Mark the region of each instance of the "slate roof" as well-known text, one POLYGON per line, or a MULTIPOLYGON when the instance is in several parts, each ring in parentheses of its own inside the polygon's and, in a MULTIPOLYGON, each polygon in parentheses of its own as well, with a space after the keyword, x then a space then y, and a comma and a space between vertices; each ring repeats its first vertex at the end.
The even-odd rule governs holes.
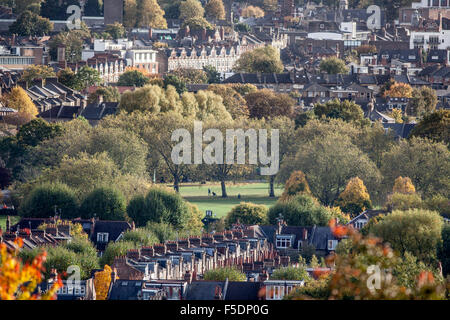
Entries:
POLYGON ((125 280, 117 279, 113 285, 111 286, 108 299, 111 300, 138 300, 138 294, 142 289, 144 281, 140 280, 125 280))
POLYGON ((105 116, 117 113, 118 107, 119 102, 103 102, 100 104, 96 103, 88 104, 82 111, 80 115, 87 119, 88 120, 100 120, 105 116))
POLYGON ((220 287, 223 295, 224 291, 225 281, 195 281, 188 285, 185 296, 185 300, 214 300, 216 287, 220 287))
POLYGON ((389 129, 393 131, 397 139, 398 138, 404 138, 404 139, 408 138, 413 128, 414 128, 416 124, 412 123, 407 123, 409 124, 403 123, 384 123, 382 124, 385 129, 389 129))

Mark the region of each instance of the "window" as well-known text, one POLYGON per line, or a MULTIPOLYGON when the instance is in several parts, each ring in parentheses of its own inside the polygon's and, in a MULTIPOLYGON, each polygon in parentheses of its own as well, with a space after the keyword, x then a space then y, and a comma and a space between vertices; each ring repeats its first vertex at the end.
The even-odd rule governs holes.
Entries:
POLYGON ((328 250, 333 251, 335 250, 338 242, 337 240, 328 240, 328 250))
POLYGON ((97 242, 104 243, 108 242, 108 239, 109 233, 97 233, 97 242))
POLYGON ((281 249, 285 249, 291 247, 291 239, 290 235, 289 237, 284 236, 286 237, 280 236, 282 237, 277 237, 276 242, 276 247, 281 249))

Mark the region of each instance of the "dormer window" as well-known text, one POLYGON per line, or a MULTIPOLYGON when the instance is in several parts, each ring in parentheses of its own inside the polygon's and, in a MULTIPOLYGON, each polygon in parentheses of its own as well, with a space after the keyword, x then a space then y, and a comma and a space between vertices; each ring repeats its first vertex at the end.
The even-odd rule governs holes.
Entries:
POLYGON ((329 251, 335 251, 336 249, 336 245, 337 247, 338 241, 336 240, 328 240, 328 244, 327 247, 329 251))
POLYGON ((276 241, 276 245, 277 249, 286 249, 291 247, 292 245, 292 237, 290 236, 286 236, 278 235, 276 241))
POLYGON ((97 233, 97 242, 102 243, 106 243, 108 242, 109 234, 110 233, 97 233))

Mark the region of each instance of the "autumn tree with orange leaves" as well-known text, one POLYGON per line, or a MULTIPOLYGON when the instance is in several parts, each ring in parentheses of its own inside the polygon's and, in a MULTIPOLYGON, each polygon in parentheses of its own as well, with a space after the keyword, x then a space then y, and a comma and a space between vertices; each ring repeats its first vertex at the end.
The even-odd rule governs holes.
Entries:
POLYGON ((103 271, 96 272, 95 275, 94 279, 94 283, 96 294, 96 300, 106 300, 111 282, 111 278, 112 268, 107 265, 105 265, 103 271))
POLYGON ((290 198, 299 194, 306 194, 311 195, 311 191, 305 175, 302 171, 298 170, 299 171, 294 171, 286 182, 285 186, 284 191, 280 199, 280 200, 284 201, 289 199, 290 198))
POLYGON ((19 248, 23 247, 23 240, 19 238, 15 240, 16 250, 12 252, 7 250, 6 244, 2 243, 0 245, 0 300, 55 300, 57 290, 62 287, 62 282, 60 278, 56 281, 46 293, 42 294, 35 292, 38 285, 43 281, 44 263, 46 259, 46 252, 44 251, 34 258, 31 263, 24 263, 17 256, 19 248))

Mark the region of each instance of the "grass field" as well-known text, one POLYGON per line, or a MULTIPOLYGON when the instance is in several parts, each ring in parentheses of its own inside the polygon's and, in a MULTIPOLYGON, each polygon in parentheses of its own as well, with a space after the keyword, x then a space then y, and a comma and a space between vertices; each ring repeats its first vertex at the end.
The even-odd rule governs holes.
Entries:
MULTIPOLYGON (((235 184, 229 183, 227 186, 227 190, 228 198, 221 198, 221 188, 220 184, 210 184, 202 185, 186 184, 181 186, 180 191, 181 195, 188 201, 198 206, 200 210, 204 213, 208 210, 212 210, 216 217, 224 217, 233 207, 241 202, 250 202, 263 205, 270 207, 276 202, 277 198, 272 198, 268 197, 269 183, 243 183, 235 184), (208 188, 217 194, 217 197, 208 196, 208 188), (241 194, 241 199, 238 199, 238 194, 241 194)), ((276 197, 280 196, 283 190, 282 187, 276 186, 275 189, 275 193, 276 197)))

